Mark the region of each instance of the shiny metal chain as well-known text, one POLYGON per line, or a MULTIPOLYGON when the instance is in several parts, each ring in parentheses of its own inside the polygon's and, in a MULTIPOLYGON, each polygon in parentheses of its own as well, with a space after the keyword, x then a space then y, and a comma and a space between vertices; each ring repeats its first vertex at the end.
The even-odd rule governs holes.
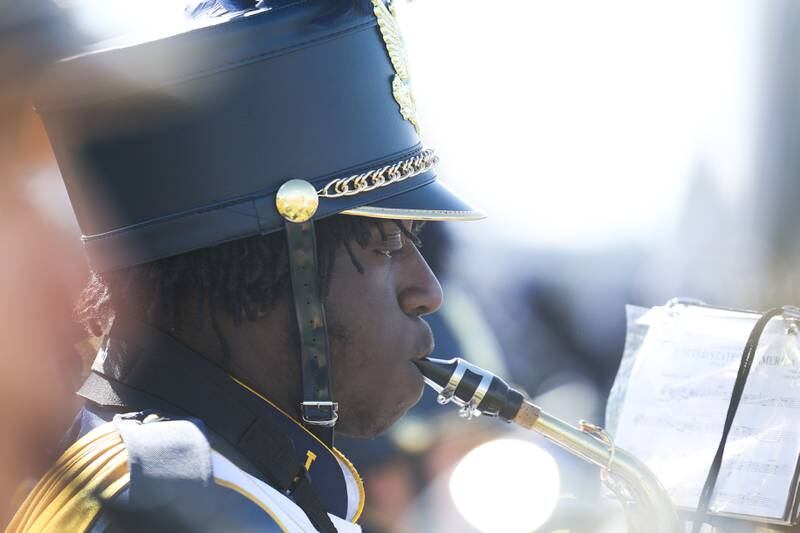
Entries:
POLYGON ((415 156, 383 167, 347 177, 334 179, 317 192, 320 198, 335 198, 351 196, 370 191, 409 179, 433 168, 438 163, 438 158, 432 149, 426 149, 415 156))

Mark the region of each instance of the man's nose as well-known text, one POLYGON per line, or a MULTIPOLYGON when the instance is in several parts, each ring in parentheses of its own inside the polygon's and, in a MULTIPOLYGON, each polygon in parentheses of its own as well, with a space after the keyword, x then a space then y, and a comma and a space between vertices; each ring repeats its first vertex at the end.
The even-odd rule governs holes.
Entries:
POLYGON ((422 316, 435 312, 441 307, 443 300, 443 293, 440 283, 418 250, 414 247, 413 254, 408 263, 408 275, 398 297, 400 305, 405 313, 412 316, 422 316))

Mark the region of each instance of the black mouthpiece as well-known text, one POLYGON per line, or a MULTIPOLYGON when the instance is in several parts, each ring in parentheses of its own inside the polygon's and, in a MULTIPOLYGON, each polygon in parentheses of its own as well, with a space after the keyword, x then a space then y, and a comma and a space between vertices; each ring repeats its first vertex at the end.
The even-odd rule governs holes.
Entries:
POLYGON ((452 359, 448 361, 428 358, 413 361, 427 380, 434 383, 443 389, 447 384, 454 372, 458 363, 458 359, 452 359))
POLYGON ((462 407, 462 416, 469 418, 475 415, 499 416, 507 421, 511 421, 517 414, 524 399, 524 395, 508 386, 502 379, 485 370, 458 358, 447 360, 425 358, 414 362, 425 378, 426 383, 439 393, 438 401, 441 405, 452 401, 462 407))

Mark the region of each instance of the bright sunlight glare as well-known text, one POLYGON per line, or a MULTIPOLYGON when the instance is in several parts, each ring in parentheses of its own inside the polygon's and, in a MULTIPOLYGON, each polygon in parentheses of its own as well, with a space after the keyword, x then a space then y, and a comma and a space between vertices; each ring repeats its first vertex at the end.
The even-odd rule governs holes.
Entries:
POLYGON ((724 194, 738 194, 747 171, 749 138, 747 107, 752 100, 746 74, 753 56, 752 38, 754 18, 741 1, 712 0, 705 2, 639 2, 635 0, 518 1, 426 0, 399 4, 400 20, 406 38, 423 139, 440 154, 439 174, 490 215, 486 230, 517 243, 579 248, 605 246, 666 231, 679 219, 687 190, 698 169, 708 169, 724 194))
POLYGON ((484 533, 527 533, 535 530, 547 521, 556 506, 560 490, 559 470, 555 460, 549 453, 531 442, 515 439, 499 439, 482 444, 465 455, 456 466, 451 476, 449 486, 452 500, 459 512, 469 524, 484 533))

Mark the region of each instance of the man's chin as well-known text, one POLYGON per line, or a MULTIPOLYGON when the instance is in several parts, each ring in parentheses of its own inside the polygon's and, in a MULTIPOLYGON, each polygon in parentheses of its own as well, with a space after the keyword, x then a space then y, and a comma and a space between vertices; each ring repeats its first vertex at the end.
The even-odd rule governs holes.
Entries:
POLYGON ((358 421, 363 423, 358 425, 344 424, 337 426, 337 433, 349 438, 365 438, 369 439, 378 437, 384 434, 412 407, 422 398, 422 389, 420 389, 418 394, 413 401, 407 402, 400 402, 393 404, 394 409, 389 412, 385 411, 377 416, 368 421, 358 421))

